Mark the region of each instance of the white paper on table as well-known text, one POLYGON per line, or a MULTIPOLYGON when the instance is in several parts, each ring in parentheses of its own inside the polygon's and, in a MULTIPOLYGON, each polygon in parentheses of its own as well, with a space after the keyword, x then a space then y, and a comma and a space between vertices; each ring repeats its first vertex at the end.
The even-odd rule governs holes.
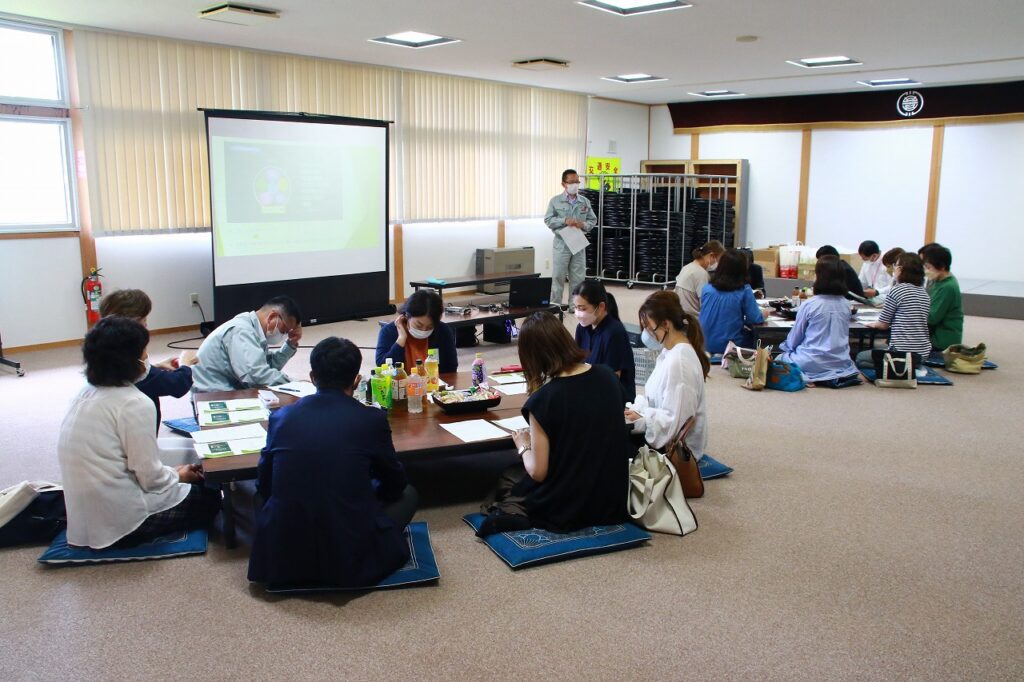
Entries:
POLYGON ((515 431, 521 429, 529 428, 529 423, 521 416, 518 416, 499 420, 492 420, 491 423, 509 431, 515 431))
POLYGON ((294 381, 276 386, 269 387, 271 390, 285 393, 291 395, 297 395, 300 397, 316 394, 316 387, 311 382, 301 381, 294 381))
POLYGON ((464 442, 471 442, 510 437, 508 432, 493 425, 488 421, 480 419, 444 424, 440 426, 464 442))
POLYGON ((197 443, 206 443, 229 440, 235 440, 261 437, 266 439, 266 431, 261 424, 257 423, 236 426, 200 431, 195 431, 190 434, 193 440, 197 443))
POLYGON ((560 235, 566 245, 570 250, 571 254, 575 255, 586 248, 590 243, 582 229, 566 227, 556 231, 556 234, 560 235))
POLYGON ((795 324, 795 320, 773 319, 769 326, 779 328, 792 328, 795 324))
POLYGON ((261 406, 261 408, 257 409, 228 412, 204 412, 199 414, 198 423, 202 426, 210 426, 233 425, 264 421, 269 418, 269 411, 261 406))
POLYGON ((245 398, 216 401, 197 401, 197 408, 199 412, 205 412, 209 413, 214 412, 250 410, 259 409, 264 407, 261 400, 257 398, 245 398))
POLYGON ((525 381, 525 375, 521 372, 512 372, 510 373, 506 373, 492 374, 488 376, 489 382, 500 384, 510 384, 521 383, 525 381))
POLYGON ((195 443, 196 454, 201 458, 215 458, 238 455, 260 453, 266 445, 266 432, 261 437, 253 438, 214 441, 210 443, 195 443), (222 443, 229 447, 230 452, 224 452, 221 448, 213 447, 222 443))
POLYGON ((506 384, 495 387, 498 391, 506 395, 520 395, 528 393, 528 387, 526 383, 520 383, 518 384, 506 384))

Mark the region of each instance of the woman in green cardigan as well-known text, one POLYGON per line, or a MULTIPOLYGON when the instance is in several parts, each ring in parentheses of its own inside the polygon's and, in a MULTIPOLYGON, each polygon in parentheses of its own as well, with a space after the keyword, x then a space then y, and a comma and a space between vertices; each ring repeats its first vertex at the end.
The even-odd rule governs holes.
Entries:
POLYGON ((946 247, 932 243, 923 248, 920 255, 924 263, 925 274, 929 282, 928 291, 931 301, 928 323, 933 349, 943 350, 951 345, 962 343, 963 329, 963 310, 960 289, 957 279, 950 273, 951 261, 951 252, 946 247))

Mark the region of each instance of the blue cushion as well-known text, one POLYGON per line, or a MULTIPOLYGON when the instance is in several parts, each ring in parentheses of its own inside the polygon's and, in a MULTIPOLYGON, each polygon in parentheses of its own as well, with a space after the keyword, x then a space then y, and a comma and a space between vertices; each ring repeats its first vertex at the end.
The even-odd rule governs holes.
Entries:
POLYGON ((732 468, 716 460, 705 453, 698 462, 698 469, 703 480, 708 480, 726 476, 734 471, 732 468))
POLYGON ((723 359, 723 354, 711 354, 709 358, 709 362, 711 366, 720 365, 723 359))
POLYGON ((199 431, 200 427, 197 421, 193 416, 185 418, 170 420, 164 420, 163 424, 173 431, 186 436, 193 432, 199 431))
POLYGON ((117 562, 140 561, 169 558, 195 554, 203 554, 207 551, 208 539, 207 530, 195 530, 174 532, 132 547, 110 547, 100 550, 71 546, 67 544, 66 531, 61 531, 55 538, 49 547, 37 560, 41 563, 55 565, 78 565, 117 562))
MULTIPOLYGON (((651 536, 647 531, 629 523, 604 526, 594 526, 563 534, 535 528, 519 531, 508 531, 487 536, 482 540, 512 569, 632 548, 650 540, 651 536)), ((462 519, 475 530, 479 529, 485 517, 482 513, 465 515, 462 519)))
POLYGON ((344 587, 325 585, 267 585, 266 591, 272 593, 292 593, 336 591, 368 590, 401 587, 416 584, 437 581, 440 575, 430 540, 428 527, 425 522, 412 522, 405 528, 405 535, 410 551, 410 558, 404 566, 374 585, 365 587, 344 587))
MULTIPOLYGON (((939 374, 929 367, 923 367, 926 371, 926 375, 917 377, 918 384, 931 385, 937 385, 952 386, 953 382, 948 378, 939 374)), ((874 368, 866 368, 861 370, 862 373, 869 382, 874 383, 877 378, 874 368)))

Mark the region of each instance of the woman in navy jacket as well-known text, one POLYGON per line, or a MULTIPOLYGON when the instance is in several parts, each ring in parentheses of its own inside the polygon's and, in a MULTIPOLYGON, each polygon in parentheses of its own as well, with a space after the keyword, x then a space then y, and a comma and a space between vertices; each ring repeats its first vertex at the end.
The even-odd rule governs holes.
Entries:
POLYGON ((453 373, 458 371, 458 358, 453 330, 441 320, 442 304, 440 296, 432 290, 420 289, 411 295, 401 307, 397 318, 380 329, 376 348, 375 361, 377 366, 384 365, 388 357, 395 363, 403 362, 407 369, 415 366, 417 360, 425 360, 429 348, 438 348, 439 373, 453 373))
POLYGON ((282 585, 349 587, 370 587, 403 566, 410 556, 404 532, 416 509, 416 491, 406 483, 405 471, 395 454, 386 412, 365 406, 353 397, 353 388, 358 385, 361 354, 351 341, 331 336, 317 344, 310 356, 312 381, 317 385, 317 393, 277 411, 270 416, 267 441, 258 466, 258 490, 266 501, 257 514, 248 575, 250 581, 282 585))

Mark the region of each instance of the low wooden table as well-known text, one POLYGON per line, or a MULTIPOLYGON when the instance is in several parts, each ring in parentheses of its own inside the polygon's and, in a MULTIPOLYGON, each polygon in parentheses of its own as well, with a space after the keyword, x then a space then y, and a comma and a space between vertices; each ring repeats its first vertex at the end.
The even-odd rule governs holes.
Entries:
MULTIPOLYGON (((423 412, 416 414, 410 413, 405 405, 398 405, 388 413, 395 450, 400 460, 405 461, 445 458, 468 455, 514 447, 510 432, 506 438, 466 443, 442 428, 441 424, 477 419, 497 420, 519 416, 528 395, 504 395, 496 409, 459 415, 448 415, 431 401, 425 402, 423 412)), ((249 454, 203 460, 202 467, 207 481, 220 485, 224 491, 224 525, 225 543, 229 548, 235 546, 235 528, 234 509, 230 493, 233 482, 256 479, 260 454, 249 454)), ((224 400, 257 397, 257 389, 235 391, 198 393, 193 396, 196 401, 224 400)), ((471 373, 463 372, 440 375, 445 382, 458 388, 471 387, 471 373)), ((276 392, 282 407, 299 401, 297 396, 276 392)), ((204 431, 224 427, 204 427, 204 431)))
MULTIPOLYGON (((774 340, 779 338, 783 340, 787 337, 792 326, 791 321, 777 314, 772 308, 762 309, 766 324, 754 326, 753 331, 756 337, 760 339, 770 338, 774 340)), ((849 331, 850 339, 856 342, 858 352, 864 350, 873 348, 877 338, 888 338, 888 332, 867 326, 862 322, 851 317, 849 324, 849 331)))
POLYGON ((424 280, 410 281, 409 285, 416 290, 423 288, 431 288, 437 290, 438 294, 443 297, 443 290, 454 288, 508 282, 514 279, 538 278, 541 274, 537 272, 528 272, 514 271, 470 276, 461 276, 449 278, 437 278, 442 281, 434 282, 424 280))

